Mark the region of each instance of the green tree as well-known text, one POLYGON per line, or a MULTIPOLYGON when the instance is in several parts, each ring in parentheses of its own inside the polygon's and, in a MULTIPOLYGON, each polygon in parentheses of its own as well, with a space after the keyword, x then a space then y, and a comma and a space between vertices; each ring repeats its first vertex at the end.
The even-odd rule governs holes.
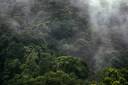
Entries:
POLYGON ((56 60, 57 69, 61 70, 67 73, 71 73, 76 75, 78 78, 82 79, 86 79, 88 76, 88 68, 85 62, 81 60, 78 58, 67 56, 59 56, 61 57, 57 57, 56 60))
POLYGON ((82 84, 83 82, 75 78, 75 76, 68 74, 62 71, 59 71, 55 72, 51 72, 47 73, 44 75, 45 81, 45 85, 84 85, 82 84))
POLYGON ((26 51, 26 53, 24 57, 24 63, 20 66, 22 70, 22 73, 26 75, 36 76, 39 75, 39 71, 40 69, 37 62, 38 57, 38 53, 35 49, 35 48, 31 46, 29 47, 25 47, 26 51))
POLYGON ((119 69, 113 68, 108 68, 104 70, 102 74, 101 72, 102 78, 101 76, 101 81, 103 85, 127 85, 127 82, 124 76, 121 76, 125 74, 126 73, 121 73, 119 69))

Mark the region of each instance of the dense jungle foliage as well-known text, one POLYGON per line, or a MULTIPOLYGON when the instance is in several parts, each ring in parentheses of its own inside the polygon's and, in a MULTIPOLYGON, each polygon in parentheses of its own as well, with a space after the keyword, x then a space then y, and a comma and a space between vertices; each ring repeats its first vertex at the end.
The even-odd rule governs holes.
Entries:
MULTIPOLYGON (((89 49, 96 49, 91 46, 92 43, 90 35, 90 31, 88 25, 88 15, 82 18, 77 14, 81 9, 76 8, 69 4, 68 0, 36 0, 37 2, 31 5, 31 11, 30 15, 33 17, 37 16, 39 17, 31 22, 27 23, 25 12, 23 10, 22 4, 18 5, 16 4, 6 17, 0 16, 0 84, 3 85, 128 85, 128 57, 127 48, 121 44, 117 49, 119 49, 120 54, 118 55, 118 59, 113 61, 111 67, 107 67, 99 71, 95 71, 93 67, 94 62, 89 63, 93 54, 92 50, 90 53, 89 49), (63 49, 69 46, 65 43, 71 44, 75 44, 73 45, 79 44, 81 48, 79 55, 75 54, 75 51, 71 52, 72 51, 63 49), (8 22, 8 18, 14 18, 22 26, 17 29, 17 32, 8 22), (83 44, 82 40, 74 43, 74 40, 80 38, 83 32, 86 32, 83 34, 84 38, 87 42, 83 44), (83 58, 82 53, 84 49, 82 48, 86 48, 87 52, 85 53, 88 58, 83 58), (77 34, 78 30, 81 34, 77 34)), ((73 50, 77 50, 74 47, 73 50)))

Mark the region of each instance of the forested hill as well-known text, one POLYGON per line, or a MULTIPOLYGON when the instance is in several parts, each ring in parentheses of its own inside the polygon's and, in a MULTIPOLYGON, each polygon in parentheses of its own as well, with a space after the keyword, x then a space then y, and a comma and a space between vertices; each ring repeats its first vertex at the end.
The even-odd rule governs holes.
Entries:
POLYGON ((110 34, 111 40, 112 49, 105 42, 101 37, 93 37, 96 36, 100 36, 96 32, 92 32, 92 26, 90 20, 90 13, 89 15, 90 10, 88 10, 89 6, 86 4, 85 6, 80 2, 76 0, 0 0, 0 78, 0 85, 128 85, 128 59, 127 42, 123 42, 123 40, 120 35, 114 34, 110 34))

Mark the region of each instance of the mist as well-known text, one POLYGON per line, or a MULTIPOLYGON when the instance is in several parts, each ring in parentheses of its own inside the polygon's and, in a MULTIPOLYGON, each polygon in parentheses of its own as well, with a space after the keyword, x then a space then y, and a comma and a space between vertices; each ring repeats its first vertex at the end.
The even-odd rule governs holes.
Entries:
MULTIPOLYGON (((84 19, 86 19, 87 25, 84 24, 82 28, 81 28, 79 23, 78 23, 77 19, 73 18, 63 21, 59 22, 55 21, 50 21, 48 20, 53 14, 51 10, 48 10, 48 6, 44 2, 40 3, 38 1, 34 0, 0 0, 0 17, 4 19, 5 19, 5 23, 9 24, 10 28, 14 30, 14 32, 19 33, 17 34, 23 35, 23 37, 29 36, 35 39, 42 39, 51 37, 53 37, 49 39, 54 39, 58 42, 57 44, 57 48, 63 52, 67 53, 66 54, 74 56, 84 58, 87 63, 95 69, 99 70, 108 66, 111 66, 111 62, 115 59, 117 59, 116 55, 119 55, 119 50, 120 45, 124 44, 127 50, 128 44, 128 38, 127 40, 128 32, 128 1, 124 0, 72 0, 68 1, 68 5, 69 3, 71 7, 74 7, 78 9, 76 13, 76 15, 84 19), (74 33, 71 38, 63 39, 58 39, 50 35, 51 31, 55 29, 60 27, 60 25, 65 25, 69 24, 70 22, 69 26, 73 28, 74 33)), ((58 2, 60 1, 56 0, 56 3, 63 4, 65 5, 64 1, 62 2, 58 2)))
MULTIPOLYGON (((128 14, 128 2, 125 0, 82 0, 76 1, 78 0, 72 0, 71 3, 75 6, 81 9, 82 12, 78 13, 82 16, 80 17, 83 17, 85 13, 88 14, 89 18, 89 26, 91 30, 91 35, 93 44, 90 45, 93 45, 93 49, 95 48, 94 52, 94 56, 92 56, 95 62, 95 66, 96 70, 100 70, 101 69, 112 65, 113 60, 114 60, 118 59, 119 51, 120 48, 117 47, 121 47, 119 46, 124 45, 127 50, 128 40, 127 42, 128 30, 128 18, 127 20, 128 14)), ((92 49, 91 51, 93 51, 92 49)))

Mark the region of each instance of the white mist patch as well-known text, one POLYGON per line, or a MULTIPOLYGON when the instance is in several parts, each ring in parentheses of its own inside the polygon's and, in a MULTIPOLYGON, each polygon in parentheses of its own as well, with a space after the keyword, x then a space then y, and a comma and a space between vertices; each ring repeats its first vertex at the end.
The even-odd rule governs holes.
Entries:
POLYGON ((96 39, 100 39, 101 41, 101 43, 98 48, 99 48, 94 57, 96 61, 96 68, 102 68, 102 65, 105 66, 109 65, 112 63, 110 62, 112 58, 113 57, 105 56, 111 54, 116 51, 113 47, 112 43, 110 42, 112 41, 111 36, 113 34, 117 34, 121 36, 123 41, 121 42, 126 42, 128 43, 127 39, 128 33, 128 1, 126 0, 89 0, 89 12, 90 20, 92 31, 92 36, 95 42, 96 39), (107 63, 107 64, 104 62, 104 59, 107 59, 105 58, 109 59, 107 63))
POLYGON ((89 8, 90 22, 91 22, 94 29, 92 30, 96 31, 100 30, 101 32, 101 28, 103 32, 104 31, 108 30, 108 27, 107 27, 109 23, 111 20, 112 16, 116 16, 117 12, 118 14, 120 4, 120 0, 90 0, 89 4, 89 8))

